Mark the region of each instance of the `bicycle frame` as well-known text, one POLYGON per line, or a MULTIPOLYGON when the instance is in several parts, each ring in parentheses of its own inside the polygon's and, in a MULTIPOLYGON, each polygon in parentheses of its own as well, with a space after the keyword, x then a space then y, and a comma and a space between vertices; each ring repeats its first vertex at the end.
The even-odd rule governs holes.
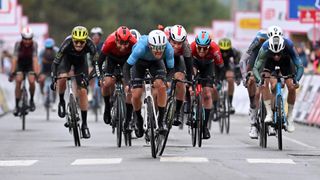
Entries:
MULTIPOLYGON (((282 80, 281 82, 282 76, 280 76, 278 71, 281 69, 277 69, 277 66, 276 68, 276 73, 277 71, 276 79, 277 77, 276 90, 275 107, 276 110, 278 107, 279 100, 280 102, 281 100, 283 105, 282 87, 282 80)), ((284 118, 282 120, 284 124, 287 124, 286 115, 284 110, 284 106, 282 106, 282 113, 284 113, 280 116, 284 118)), ((274 124, 278 123, 277 122, 278 116, 277 111, 275 111, 274 116, 274 124)))
MULTIPOLYGON (((151 102, 153 106, 153 111, 155 119, 155 129, 158 129, 158 118, 155 107, 154 103, 154 99, 152 93, 152 80, 151 75, 148 69, 147 68, 146 75, 146 80, 144 82, 145 95, 144 102, 146 105, 148 97, 152 98, 151 99, 151 102)), ((147 129, 147 118, 144 118, 144 128, 147 129)))

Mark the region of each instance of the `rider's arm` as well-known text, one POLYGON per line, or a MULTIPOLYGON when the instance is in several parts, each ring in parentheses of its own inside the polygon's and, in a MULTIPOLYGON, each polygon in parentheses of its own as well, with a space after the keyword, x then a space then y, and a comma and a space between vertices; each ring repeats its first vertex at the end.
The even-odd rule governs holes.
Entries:
POLYGON ((57 76, 58 67, 61 62, 64 55, 65 54, 68 47, 71 43, 71 37, 66 39, 65 39, 59 49, 52 64, 52 76, 57 76))
POLYGON ((13 74, 15 72, 17 64, 18 53, 20 46, 20 42, 16 42, 15 45, 13 54, 12 63, 11 70, 11 74, 13 74))
POLYGON ((130 70, 131 68, 138 60, 140 58, 145 54, 145 48, 142 44, 138 42, 138 43, 134 45, 132 49, 132 53, 130 55, 127 61, 124 66, 123 71, 124 69, 124 78, 127 83, 129 82, 130 78, 130 70))
POLYGON ((189 43, 188 44, 187 39, 184 43, 184 48, 183 52, 184 60, 186 67, 186 78, 189 82, 190 81, 192 80, 193 68, 192 70, 193 66, 193 61, 192 57, 191 50, 189 43))
POLYGON ((297 71, 296 73, 295 80, 299 81, 301 78, 303 74, 304 70, 304 68, 300 58, 299 57, 299 56, 293 45, 292 41, 291 41, 287 39, 288 48, 290 56, 293 62, 296 67, 297 71))
POLYGON ((168 70, 167 75, 167 79, 171 79, 173 77, 174 73, 174 50, 169 42, 167 42, 165 52, 166 62, 167 72, 168 70))
POLYGON ((33 69, 36 74, 39 74, 40 73, 40 69, 38 61, 38 53, 37 55, 38 50, 38 46, 36 42, 34 40, 33 42, 33 59, 32 57, 33 61, 33 67, 34 65, 33 69))
POLYGON ((255 61, 255 63, 252 71, 253 71, 254 76, 257 82, 261 82, 261 78, 260 73, 264 65, 264 61, 265 61, 268 50, 268 41, 266 41, 260 49, 257 57, 255 61))
POLYGON ((98 63, 99 55, 97 49, 95 45, 91 39, 88 39, 87 41, 87 45, 89 49, 89 52, 91 56, 91 60, 92 66, 93 66, 97 76, 100 80, 101 76, 101 75, 98 63))

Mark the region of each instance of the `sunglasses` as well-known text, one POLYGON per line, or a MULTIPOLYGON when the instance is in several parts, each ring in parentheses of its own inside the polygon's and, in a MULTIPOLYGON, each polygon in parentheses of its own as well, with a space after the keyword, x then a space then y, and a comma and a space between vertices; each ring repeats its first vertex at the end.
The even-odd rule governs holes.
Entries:
POLYGON ((196 45, 196 49, 197 47, 198 51, 202 51, 200 50, 205 51, 207 50, 211 47, 209 46, 202 46, 196 45))
POLYGON ((159 51, 163 52, 165 50, 166 46, 167 45, 158 46, 150 45, 150 49, 153 51, 159 51))
POLYGON ((22 38, 23 40, 30 41, 33 39, 31 38, 22 38))
POLYGON ((125 41, 121 40, 119 41, 118 39, 119 44, 122 45, 128 45, 129 43, 129 41, 125 41))
POLYGON ((77 45, 79 44, 82 45, 86 43, 86 41, 76 40, 74 40, 73 43, 77 45))

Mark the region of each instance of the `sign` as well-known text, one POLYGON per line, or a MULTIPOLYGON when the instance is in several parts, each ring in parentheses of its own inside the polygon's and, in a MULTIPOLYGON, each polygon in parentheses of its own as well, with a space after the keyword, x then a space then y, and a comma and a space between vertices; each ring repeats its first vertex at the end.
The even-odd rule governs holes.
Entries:
POLYGON ((0 0, 1 7, 0 10, 0 25, 11 25, 16 23, 17 19, 16 15, 17 13, 17 4, 16 0, 0 0))
POLYGON ((288 0, 288 5, 289 13, 288 11, 289 17, 289 19, 298 19, 299 17, 299 11, 302 9, 320 9, 320 0, 288 0))
POLYGON ((256 12, 236 12, 235 17, 235 38, 240 40, 243 39, 248 39, 252 40, 252 39, 260 29, 260 13, 256 12))
POLYGON ((299 19, 301 23, 313 23, 320 22, 320 11, 319 11, 312 9, 303 9, 305 10, 300 10, 300 15, 299 19))
POLYGON ((212 22, 212 26, 214 38, 215 42, 216 42, 220 39, 226 37, 232 39, 234 38, 234 30, 235 32, 234 22, 232 21, 224 21, 216 20, 212 22))
POLYGON ((287 4, 287 0, 263 0, 261 4, 261 27, 265 29, 266 29, 270 26, 275 25, 281 26, 284 31, 295 32, 300 32, 304 33, 306 32, 314 26, 311 24, 303 24, 297 19, 290 19, 290 20, 286 18, 288 13, 287 4))

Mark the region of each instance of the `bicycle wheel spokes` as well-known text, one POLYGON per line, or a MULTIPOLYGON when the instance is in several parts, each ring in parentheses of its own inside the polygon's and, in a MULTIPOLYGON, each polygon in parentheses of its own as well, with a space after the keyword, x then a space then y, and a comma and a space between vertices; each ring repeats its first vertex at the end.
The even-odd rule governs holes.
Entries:
POLYGON ((122 135, 122 127, 124 108, 124 103, 121 98, 120 95, 117 95, 117 96, 114 103, 115 107, 115 117, 116 127, 117 145, 119 147, 121 147, 122 135))
POLYGON ((281 150, 282 150, 282 136, 283 120, 283 104, 281 96, 278 96, 277 99, 277 109, 276 107, 277 115, 277 121, 276 125, 278 140, 278 149, 281 150))
POLYGON ((224 110, 225 119, 224 117, 225 123, 225 129, 227 134, 229 134, 230 126, 230 103, 227 95, 227 91, 225 94, 225 99, 224 97, 225 103, 225 112, 224 110))
POLYGON ((155 130, 154 132, 155 126, 155 119, 153 110, 153 106, 152 102, 151 97, 148 97, 147 100, 147 115, 148 125, 150 133, 150 135, 149 139, 150 137, 151 153, 153 158, 156 158, 156 155, 157 151, 156 153, 155 136, 155 130))
POLYGON ((196 117, 198 132, 198 147, 201 147, 202 143, 203 135, 203 128, 204 128, 203 124, 204 118, 204 114, 202 106, 201 96, 199 95, 197 98, 197 112, 196 117))
POLYGON ((168 131, 167 132, 163 138, 163 142, 160 144, 158 144, 162 146, 161 147, 159 153, 160 157, 162 155, 165 148, 170 131, 171 130, 174 116, 175 105, 175 101, 173 97, 172 97, 170 98, 169 99, 167 104, 167 108, 165 116, 166 122, 168 127, 168 131))

